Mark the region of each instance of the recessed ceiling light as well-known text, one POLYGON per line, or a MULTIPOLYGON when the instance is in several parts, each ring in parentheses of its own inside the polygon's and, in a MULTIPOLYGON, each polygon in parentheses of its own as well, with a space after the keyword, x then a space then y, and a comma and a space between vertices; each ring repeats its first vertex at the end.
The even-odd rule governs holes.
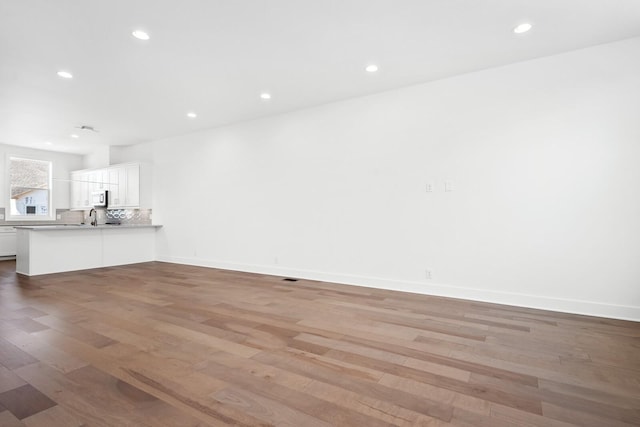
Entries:
POLYGON ((517 34, 521 34, 527 32, 532 29, 532 24, 528 23, 524 23, 520 24, 513 29, 513 32, 517 34))
POLYGON ((80 137, 76 134, 71 134, 70 137, 76 139, 80 137))
POLYGON ((261 93, 260 98, 266 100, 267 100, 271 99, 271 95, 268 93, 261 93))
POLYGON ((53 143, 49 141, 45 141, 44 144, 47 145, 53 145, 53 143))
POLYGON ((373 73, 378 71, 378 66, 374 64, 373 64, 366 66, 365 70, 370 73, 373 73))
POLYGON ((192 119, 197 117, 197 114, 193 112, 188 112, 187 115, 187 117, 192 118, 192 119))
POLYGON ((70 73, 66 71, 61 71, 63 70, 57 72, 57 74, 58 76, 66 79, 70 79, 73 78, 73 75, 70 73))
POLYGON ((136 30, 132 32, 132 35, 136 38, 142 40, 149 40, 150 38, 149 34, 144 31, 140 30, 136 30))

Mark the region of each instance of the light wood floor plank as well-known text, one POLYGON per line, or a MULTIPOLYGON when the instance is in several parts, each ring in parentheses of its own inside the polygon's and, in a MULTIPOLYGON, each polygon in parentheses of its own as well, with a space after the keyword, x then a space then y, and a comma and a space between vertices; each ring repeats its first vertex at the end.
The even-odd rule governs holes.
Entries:
POLYGON ((16 276, 14 261, 1 261, 0 266, 0 425, 25 427, 136 426, 358 426, 502 427, 513 426, 640 426, 640 323, 304 280, 288 282, 279 277, 156 262, 34 277, 16 276))

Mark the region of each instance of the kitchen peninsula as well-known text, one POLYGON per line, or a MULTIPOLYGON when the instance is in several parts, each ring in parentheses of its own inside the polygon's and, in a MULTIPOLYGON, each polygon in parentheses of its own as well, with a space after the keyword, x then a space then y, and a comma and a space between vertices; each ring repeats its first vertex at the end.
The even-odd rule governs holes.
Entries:
POLYGON ((81 225, 21 226, 16 226, 17 238, 16 272, 28 276, 96 268, 152 261, 155 261, 155 244, 156 232, 161 225, 101 225, 97 226, 81 225))

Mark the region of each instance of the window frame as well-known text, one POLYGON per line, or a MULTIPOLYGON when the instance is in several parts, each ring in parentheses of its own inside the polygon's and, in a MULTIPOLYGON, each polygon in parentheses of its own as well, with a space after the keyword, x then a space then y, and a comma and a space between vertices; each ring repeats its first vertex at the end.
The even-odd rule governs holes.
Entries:
POLYGON ((56 221, 56 212, 53 204, 54 200, 53 175, 54 177, 54 161, 48 158, 31 155, 14 154, 6 153, 5 166, 6 194, 5 201, 6 205, 5 212, 5 221, 23 222, 38 221, 42 222, 47 221, 56 221), (11 162, 15 159, 18 160, 31 160, 49 163, 49 181, 48 185, 49 189, 48 200, 48 215, 12 215, 11 210, 11 191, 12 185, 10 171, 11 162))

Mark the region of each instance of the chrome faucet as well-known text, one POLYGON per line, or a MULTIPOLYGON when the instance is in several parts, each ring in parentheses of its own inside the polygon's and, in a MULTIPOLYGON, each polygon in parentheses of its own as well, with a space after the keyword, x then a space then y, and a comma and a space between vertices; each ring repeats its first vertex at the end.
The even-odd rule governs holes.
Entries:
POLYGON ((97 216, 97 210, 93 208, 92 208, 89 213, 89 217, 90 219, 92 218, 92 214, 95 213, 95 219, 90 222, 90 223, 92 226, 96 226, 98 225, 97 216))

